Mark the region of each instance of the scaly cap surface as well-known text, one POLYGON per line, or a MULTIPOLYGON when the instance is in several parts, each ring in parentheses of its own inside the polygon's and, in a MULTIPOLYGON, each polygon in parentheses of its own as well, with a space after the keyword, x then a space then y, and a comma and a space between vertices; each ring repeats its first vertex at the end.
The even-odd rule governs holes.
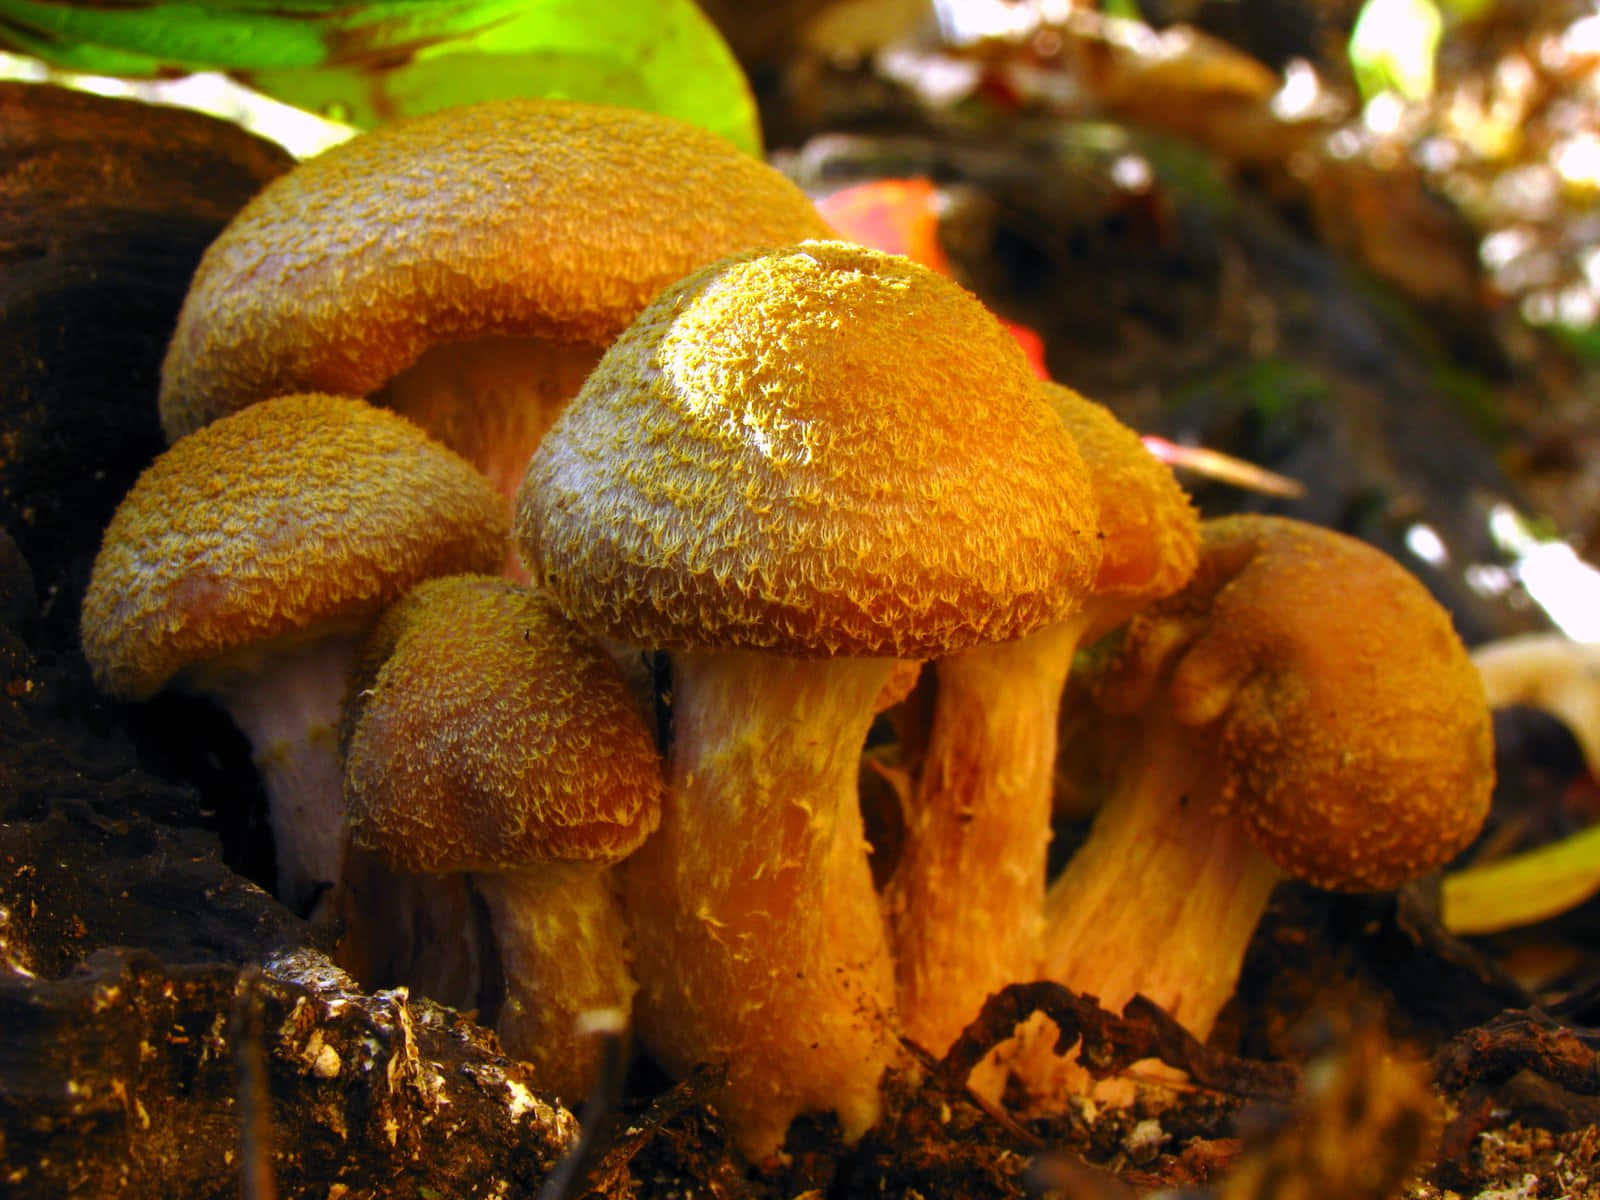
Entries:
POLYGON ((1168 595, 1184 585, 1195 570, 1199 535, 1199 515, 1169 468, 1146 449, 1137 433, 1117 419, 1109 409, 1056 382, 1040 381, 1039 391, 1063 422, 1081 453, 1099 503, 1099 524, 1104 540, 1104 552, 1093 588, 1095 595, 1146 600, 1168 595))
POLYGON ((844 654, 932 657, 983 641, 1017 637, 1076 610, 1099 562, 1094 503, 1077 449, 1037 392, 1022 353, 1001 325, 970 293, 911 261, 835 241, 727 258, 681 281, 657 298, 613 346, 535 454, 518 497, 517 534, 531 572, 581 625, 631 643, 658 647, 737 646, 808 656, 844 654))
POLYGON ((1110 653, 1096 661, 1088 679, 1104 707, 1122 713, 1165 702, 1176 720, 1214 742, 1224 771, 1223 801, 1281 868, 1320 887, 1353 890, 1388 889, 1446 862, 1470 841, 1486 817, 1493 779, 1491 727, 1482 684, 1447 615, 1415 577, 1377 549, 1335 532, 1285 518, 1239 516, 1203 522, 1200 567, 1187 587, 1135 617, 1110 653))
POLYGON ((308 160, 260 192, 212 245, 198 269, 164 364, 160 400, 163 426, 171 439, 263 397, 308 389, 366 396, 411 364, 432 344, 496 335, 529 336, 604 346, 664 285, 728 252, 826 235, 829 229, 802 192, 779 173, 711 132, 659 114, 568 101, 514 98, 442 110, 368 132, 308 160))
POLYGON ((119 698, 141 699, 156 693, 179 671, 322 625, 358 626, 421 579, 445 573, 496 569, 505 556, 504 504, 481 475, 405 419, 358 400, 310 393, 279 398, 252 406, 177 442, 146 469, 117 509, 105 533, 84 600, 81 622, 82 643, 98 685, 119 698))
POLYGON ((346 796, 355 841, 412 872, 488 871, 521 867, 548 860, 613 861, 630 853, 656 826, 663 783, 659 753, 614 661, 542 596, 504 578, 463 574, 424 582, 386 611, 366 643, 345 724, 346 796))

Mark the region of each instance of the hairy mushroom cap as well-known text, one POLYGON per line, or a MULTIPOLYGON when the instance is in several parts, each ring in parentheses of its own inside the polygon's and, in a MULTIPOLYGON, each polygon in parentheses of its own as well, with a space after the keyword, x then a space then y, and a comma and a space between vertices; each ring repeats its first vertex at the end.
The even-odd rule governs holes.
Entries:
POLYGON ((631 853, 656 825, 662 788, 660 755, 616 665, 604 651, 560 614, 548 599, 501 577, 466 575, 426 581, 389 608, 367 639, 345 723, 346 795, 355 843, 380 853, 400 869, 419 873, 488 872, 546 861, 609 863, 631 853))
POLYGON ((344 723, 346 749, 345 794, 354 840, 395 866, 420 875, 466 871, 488 909, 505 987, 495 1020, 506 1050, 539 1064, 542 1084, 573 1101, 590 1092, 601 1064, 599 1045, 576 1028, 582 1015, 597 1010, 628 1013, 636 987, 629 964, 628 935, 609 865, 636 849, 657 824, 664 787, 660 757, 617 665, 542 597, 502 577, 458 576, 424 583, 385 613, 366 644, 344 723))
POLYGON ((1037 394, 1022 354, 997 320, 965 289, 908 260, 840 242, 810 242, 794 247, 734 256, 688 276, 658 297, 615 343, 535 455, 518 497, 516 531, 530 571, 582 625, 631 643, 676 649, 726 645, 806 657, 842 654, 924 658, 986 641, 1016 637, 1072 612, 1096 570, 1095 509, 1075 446, 1037 394))
POLYGON ((1042 380, 1038 390, 1063 422, 1079 448, 1098 498, 1103 554, 1092 590, 1097 597, 1117 597, 1138 603, 1168 595, 1183 586, 1195 570, 1199 537, 1199 515, 1169 468, 1146 449, 1138 434, 1118 420, 1106 407, 1061 384, 1042 380))
POLYGON ((82 642, 98 685, 118 698, 146 699, 181 672, 242 666, 265 643, 285 644, 313 627, 358 629, 418 580, 434 575, 495 568, 504 556, 505 522, 501 502, 480 474, 404 419, 355 399, 316 394, 281 397, 253 406, 178 441, 148 467, 122 502, 105 533, 82 607, 82 642))
POLYGON ((641 1041, 675 1074, 706 1060, 729 1064, 717 1103, 738 1145, 756 1159, 776 1151, 797 1112, 835 1111, 846 1139, 857 1137, 880 1115, 879 1077, 895 1054, 891 966, 881 910, 864 856, 856 781, 862 740, 895 658, 923 658, 1022 634, 1072 612, 1098 565, 1094 502, 1075 445, 1039 396, 1017 344, 969 292, 910 261, 842 242, 814 242, 723 259, 666 289, 613 345, 534 454, 518 495, 516 530, 530 573, 580 625, 625 643, 674 650, 674 735, 661 833, 628 862, 625 883, 638 938, 641 1041))
POLYGON ((728 252, 825 235, 828 228, 803 194, 781 174, 712 133, 659 114, 566 101, 514 98, 444 110, 388 125, 310 159, 260 193, 216 240, 200 265, 164 364, 160 402, 163 426, 175 438, 243 405, 286 391, 321 390, 367 396, 436 344, 502 335, 604 345, 668 282, 728 252))
POLYGON ((1221 803, 1247 825, 1256 844, 1285 872, 1328 890, 1390 889, 1448 861, 1472 839, 1486 817, 1493 777, 1491 728, 1482 684, 1446 613, 1414 577, 1383 553, 1355 539, 1289 519, 1242 515, 1204 523, 1200 568, 1185 590, 1134 617, 1113 656, 1101 662, 1090 680, 1104 679, 1097 696, 1108 711, 1133 711, 1163 681, 1173 719, 1191 729, 1209 728, 1222 767, 1221 803))

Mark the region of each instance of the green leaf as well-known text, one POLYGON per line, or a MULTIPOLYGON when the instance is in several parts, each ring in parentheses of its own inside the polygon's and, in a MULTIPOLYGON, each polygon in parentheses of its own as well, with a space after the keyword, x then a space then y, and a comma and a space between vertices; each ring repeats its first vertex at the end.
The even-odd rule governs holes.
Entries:
POLYGON ((533 94, 621 105, 666 113, 720 133, 748 152, 759 155, 761 144, 755 104, 738 64, 714 28, 693 3, 656 0, 612 0, 604 5, 570 0, 541 0, 533 4, 516 4, 516 14, 470 35, 424 48, 402 65, 377 69, 363 63, 314 70, 254 72, 246 80, 274 97, 366 128, 397 116, 490 97, 533 94))
POLYGON ((1441 892, 1441 915, 1446 928, 1456 934, 1480 934, 1500 931, 1549 919, 1567 911, 1600 892, 1600 826, 1591 826, 1562 840, 1503 859, 1465 869, 1445 876, 1441 892))
POLYGON ((1434 84, 1434 65, 1442 30, 1442 17, 1433 0, 1367 0, 1353 26, 1347 50, 1361 95, 1369 99, 1383 91, 1392 91, 1409 100, 1420 100, 1431 94, 1434 84))
POLYGON ((736 61, 716 30, 691 0, 613 0, 604 4, 566 0, 378 0, 365 4, 326 0, 218 0, 204 4, 130 0, 113 5, 82 6, 63 0, 0 0, 0 47, 38 57, 65 69, 139 77, 212 69, 229 72, 276 98, 364 127, 453 104, 509 95, 547 95, 626 105, 670 114, 714 130, 753 154, 761 151, 754 101, 736 61))

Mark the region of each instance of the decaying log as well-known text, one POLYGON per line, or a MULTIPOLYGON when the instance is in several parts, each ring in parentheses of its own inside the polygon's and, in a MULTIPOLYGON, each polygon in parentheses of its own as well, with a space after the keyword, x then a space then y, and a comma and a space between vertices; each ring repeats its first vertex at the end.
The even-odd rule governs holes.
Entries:
POLYGON ((99 950, 67 978, 47 981, 9 970, 0 983, 0 1150, 0 1186, 15 1197, 117 1196, 131 1199, 238 1195, 242 1173, 271 1174, 278 1196, 363 1197, 436 1194, 462 1197, 530 1195, 577 1134, 572 1115, 537 1092, 531 1068, 500 1055, 491 1037, 454 1012, 396 991, 366 995, 315 950, 290 951, 244 971, 227 965, 165 966, 145 951, 99 950), (241 1088, 240 1050, 256 1050, 250 1030, 259 1032, 260 1087, 241 1088), (245 1162, 240 1149, 243 1125, 268 1161, 245 1162))

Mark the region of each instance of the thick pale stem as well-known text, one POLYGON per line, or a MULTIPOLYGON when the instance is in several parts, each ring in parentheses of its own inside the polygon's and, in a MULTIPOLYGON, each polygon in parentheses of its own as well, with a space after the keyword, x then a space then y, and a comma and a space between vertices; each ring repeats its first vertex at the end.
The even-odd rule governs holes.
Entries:
POLYGON ((430 349, 374 397, 410 418, 484 472, 511 505, 522 480, 528 461, 547 429, 581 386, 603 352, 603 346, 565 344, 537 338, 487 337, 465 342, 443 344, 430 349))
MULTIPOLYGON (((1254 844, 1242 820, 1221 811, 1206 731, 1181 728, 1163 714, 1152 715, 1087 839, 1048 892, 1042 975, 1098 997, 1103 1008, 1116 1012, 1138 992, 1160 1005, 1202 1041, 1209 1035, 1216 1017, 1233 992, 1248 945, 1281 872, 1254 844)), ((1053 1096, 1084 1087, 1087 1076, 1066 1057, 1057 1059, 1048 1049, 1054 1030, 1025 1049, 1016 1067, 1036 1096, 1053 1096)))
POLYGON ((507 1051, 536 1065, 541 1083, 573 1106, 581 1102, 591 1089, 599 1062, 599 1046, 577 1029, 578 1018, 586 1012, 610 1009, 628 1016, 636 988, 629 962, 627 934, 610 869, 586 863, 551 863, 531 870, 475 874, 472 879, 488 907, 506 984, 506 996, 495 1026, 507 1051))
POLYGON ((623 866, 641 989, 637 1007, 640 1038, 669 1071, 681 1075, 700 1062, 725 1063, 729 1079, 717 1103, 743 1150, 757 1160, 779 1150, 792 1117, 807 1111, 835 1111, 848 1138, 860 1135, 880 1114, 879 1076, 894 1056, 893 981, 884 926, 871 881, 857 795, 857 768, 875 700, 892 667, 890 659, 802 661, 748 651, 722 651, 674 655, 674 739, 660 830, 623 866))
POLYGON ((347 838, 338 737, 340 716, 358 645, 356 637, 342 634, 315 639, 263 658, 249 673, 239 671, 205 681, 197 688, 221 704, 249 741, 266 794, 277 865, 277 896, 289 908, 304 914, 319 895, 335 887, 341 879, 347 838))
POLYGON ((907 824, 904 854, 887 889, 897 964, 899 1006, 908 1035, 931 1052, 942 1055, 993 992, 1008 984, 1034 978, 1040 956, 1058 707, 1081 625, 1074 618, 1013 642, 983 646, 938 661, 936 706, 926 754, 907 824))

